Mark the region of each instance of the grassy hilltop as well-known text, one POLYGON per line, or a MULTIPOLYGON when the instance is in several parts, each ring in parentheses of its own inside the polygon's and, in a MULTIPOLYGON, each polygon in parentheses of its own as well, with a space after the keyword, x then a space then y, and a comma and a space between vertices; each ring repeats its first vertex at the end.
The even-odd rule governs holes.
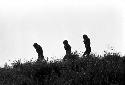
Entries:
POLYGON ((84 57, 86 56, 79 57, 79 53, 75 52, 68 56, 65 56, 66 59, 64 60, 56 60, 52 62, 52 61, 49 62, 45 60, 45 61, 42 62, 30 61, 23 63, 19 60, 13 63, 12 62, 12 66, 5 65, 4 68, 0 68, 0 85, 115 85, 113 84, 120 85, 125 85, 124 83, 125 79, 125 57, 121 56, 117 53, 107 53, 103 55, 105 56, 97 56, 93 54, 92 54, 89 56, 84 57))

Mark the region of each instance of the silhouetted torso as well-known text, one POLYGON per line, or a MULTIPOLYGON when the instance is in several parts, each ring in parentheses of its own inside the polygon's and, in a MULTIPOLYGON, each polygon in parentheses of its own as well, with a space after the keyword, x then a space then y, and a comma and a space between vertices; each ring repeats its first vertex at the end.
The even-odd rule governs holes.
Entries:
POLYGON ((36 48, 37 53, 43 55, 43 51, 41 46, 39 44, 36 48))
POLYGON ((88 48, 90 47, 90 39, 88 38, 84 40, 85 47, 88 48))
POLYGON ((71 46, 68 44, 64 46, 65 50, 66 50, 66 54, 70 54, 71 52, 71 46))

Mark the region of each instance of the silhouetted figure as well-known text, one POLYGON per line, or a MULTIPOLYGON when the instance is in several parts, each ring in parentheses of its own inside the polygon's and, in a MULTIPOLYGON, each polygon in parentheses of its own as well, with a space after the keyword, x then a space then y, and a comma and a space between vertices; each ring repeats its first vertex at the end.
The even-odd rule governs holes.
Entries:
POLYGON ((64 48, 66 51, 66 55, 72 54, 71 53, 71 46, 69 45, 67 40, 65 40, 63 41, 64 47, 64 48))
POLYGON ((33 44, 33 45, 36 50, 36 51, 38 54, 38 59, 36 60, 40 61, 44 59, 42 47, 36 43, 33 44))
POLYGON ((90 44, 90 40, 87 35, 83 35, 83 37, 84 41, 83 41, 85 45, 86 50, 83 55, 83 56, 87 55, 88 56, 90 54, 91 50, 90 44))

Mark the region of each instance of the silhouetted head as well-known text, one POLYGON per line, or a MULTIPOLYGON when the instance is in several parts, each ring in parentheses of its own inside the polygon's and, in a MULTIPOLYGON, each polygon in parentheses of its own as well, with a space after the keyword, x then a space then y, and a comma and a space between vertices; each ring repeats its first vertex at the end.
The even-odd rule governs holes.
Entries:
POLYGON ((89 38, 88 37, 88 36, 84 34, 83 37, 85 39, 89 38))
POLYGON ((39 44, 35 43, 32 45, 36 48, 38 45, 39 44))
POLYGON ((63 42, 64 45, 68 44, 68 42, 69 41, 65 40, 63 42))

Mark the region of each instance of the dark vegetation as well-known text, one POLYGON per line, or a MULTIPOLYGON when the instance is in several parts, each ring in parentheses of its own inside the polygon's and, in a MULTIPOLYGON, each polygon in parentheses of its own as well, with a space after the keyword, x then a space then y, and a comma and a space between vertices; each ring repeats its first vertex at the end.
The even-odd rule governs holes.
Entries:
POLYGON ((89 54, 91 55, 84 57, 86 56, 79 57, 79 53, 77 52, 75 52, 70 55, 66 55, 63 60, 57 60, 48 62, 47 60, 40 62, 32 61, 28 61, 24 63, 20 63, 22 62, 19 60, 12 63, 12 66, 5 65, 4 68, 0 68, 0 85, 109 85, 114 84, 121 85, 125 85, 124 83, 125 75, 125 57, 119 55, 121 54, 117 53, 105 53, 104 56, 98 56, 94 54, 89 54))

